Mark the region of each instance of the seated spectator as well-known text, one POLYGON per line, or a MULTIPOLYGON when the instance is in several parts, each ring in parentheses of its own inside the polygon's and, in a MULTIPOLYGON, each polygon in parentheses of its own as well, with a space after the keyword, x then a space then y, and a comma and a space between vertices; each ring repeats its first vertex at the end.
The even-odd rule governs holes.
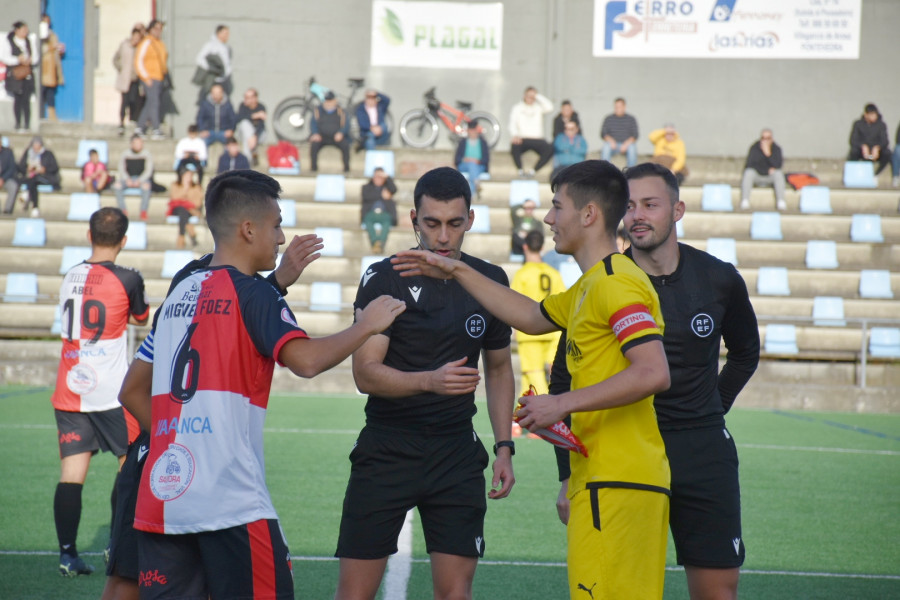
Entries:
POLYGON ((457 145, 454 161, 458 170, 467 176, 471 190, 472 198, 477 195, 479 187, 478 182, 481 175, 489 171, 490 151, 489 147, 481 134, 481 128, 474 121, 468 125, 466 137, 460 139, 457 145))
POLYGON ((534 200, 527 199, 520 205, 516 206, 511 209, 511 213, 513 229, 512 233, 511 254, 521 256, 524 254, 523 248, 527 235, 532 231, 538 231, 543 233, 543 224, 540 218, 537 218, 534 213, 537 205, 534 200))
POLYGON ((267 114, 265 106, 259 102, 257 89, 250 88, 244 92, 243 101, 239 107, 236 118, 237 124, 235 135, 242 145, 242 152, 251 160, 253 167, 258 166, 258 146, 264 142, 266 137, 266 124, 267 114))
POLYGON ((44 147, 42 137, 34 136, 29 147, 20 159, 18 166, 18 182, 20 186, 26 186, 28 191, 28 201, 25 207, 26 212, 31 207, 31 217, 37 217, 41 214, 38 207, 39 201, 38 185, 50 185, 55 190, 59 190, 61 181, 58 164, 52 151, 44 147))
POLYGON ((208 146, 216 142, 225 144, 227 139, 233 136, 236 120, 236 116, 230 101, 225 95, 224 90, 221 84, 213 84, 209 94, 200 105, 196 121, 200 136, 208 146))
POLYGON ((335 146, 341 151, 344 173, 349 172, 350 149, 349 130, 349 124, 347 116, 339 105, 333 92, 329 91, 325 94, 323 104, 315 108, 310 123, 311 134, 309 138, 310 144, 309 148, 311 169, 315 173, 318 169, 318 153, 325 146, 335 146))
POLYGON ((176 171, 180 172, 184 168, 189 164, 193 164, 198 175, 198 183, 202 186, 203 176, 203 168, 207 165, 208 155, 207 144, 199 136, 199 128, 194 124, 190 124, 187 129, 187 135, 179 140, 175 148, 174 155, 176 171))
POLYGON ((579 127, 579 134, 581 131, 581 125, 578 113, 574 110, 570 101, 565 99, 561 104, 560 111, 554 119, 552 136, 554 140, 560 133, 564 133, 565 125, 570 122, 574 122, 579 127))
POLYGON ((217 175, 232 170, 251 169, 248 158, 240 152, 240 146, 238 142, 234 137, 229 137, 226 143, 226 152, 220 158, 218 164, 217 175))
POLYGON ((357 105, 356 114, 360 137, 356 149, 357 153, 363 149, 374 149, 378 146, 390 145, 391 132, 384 121, 390 101, 388 96, 373 89, 367 89, 365 95, 365 100, 357 105))
POLYGON ((98 193, 107 188, 110 182, 108 170, 106 165, 100 161, 98 151, 94 149, 89 149, 89 161, 83 164, 81 178, 86 193, 98 193))
POLYGON ((900 124, 898 124, 898 128, 895 137, 895 147, 892 159, 892 173, 893 175, 892 184, 894 188, 900 186, 900 124))
POLYGON ((136 134, 131 137, 130 147, 122 156, 119 162, 117 178, 113 185, 116 195, 118 206, 123 212, 128 214, 124 197, 126 189, 139 189, 141 194, 140 219, 146 222, 152 187, 152 179, 154 167, 151 154, 144 149, 143 140, 140 135, 136 134))
POLYGON ((544 115, 552 111, 553 105, 551 101, 537 92, 536 88, 529 86, 525 90, 522 100, 515 104, 511 110, 510 117, 511 154, 519 175, 533 175, 551 160, 553 156, 553 145, 545 140, 544 115), (524 170, 521 157, 523 152, 532 151, 538 154, 539 158, 533 169, 524 170))
POLYGON ((381 254, 384 250, 390 228, 397 225, 397 211, 393 197, 397 190, 394 180, 380 167, 376 167, 371 179, 361 187, 361 222, 366 228, 369 237, 372 253, 381 254))
POLYGON ((889 140, 887 127, 875 104, 870 103, 865 106, 863 116, 853 123, 850 138, 850 151, 847 160, 854 161, 870 161, 878 165, 875 172, 876 176, 891 162, 892 157, 889 147, 889 140))
POLYGON ((614 102, 614 112, 606 116, 602 125, 600 135, 604 142, 601 151, 601 159, 609 161, 614 153, 626 155, 626 166, 630 167, 637 163, 637 150, 636 143, 638 136, 638 125, 636 119, 631 115, 626 113, 626 101, 622 98, 616 98, 614 102))
POLYGON ((18 167, 12 150, 9 146, 9 139, 5 136, 0 137, 0 187, 6 190, 7 196, 3 211, 6 214, 12 214, 19 187, 18 178, 18 167))
POLYGON ((579 126, 575 120, 571 120, 564 125, 564 131, 556 136, 554 140, 554 168, 551 174, 551 180, 560 171, 564 168, 571 165, 585 160, 588 150, 585 138, 581 135, 579 126))
POLYGON ((781 148, 774 142, 772 130, 764 129, 761 133, 760 139, 751 146, 748 153, 742 178, 740 208, 745 211, 750 209, 750 196, 753 187, 766 185, 774 188, 777 210, 786 210, 785 193, 785 178, 782 169, 783 160, 781 148))
POLYGON ((190 236, 192 247, 198 246, 195 227, 188 220, 193 216, 201 216, 204 198, 203 191, 196 178, 196 172, 193 164, 188 164, 185 169, 179 172, 179 177, 170 189, 170 197, 168 205, 167 216, 177 216, 179 220, 179 231, 176 241, 176 248, 181 249, 185 248, 185 232, 190 236))
POLYGON ((686 164, 686 151, 684 143, 672 123, 665 123, 663 128, 652 131, 648 137, 654 145, 654 152, 650 161, 664 166, 674 173, 680 186, 689 173, 686 164))

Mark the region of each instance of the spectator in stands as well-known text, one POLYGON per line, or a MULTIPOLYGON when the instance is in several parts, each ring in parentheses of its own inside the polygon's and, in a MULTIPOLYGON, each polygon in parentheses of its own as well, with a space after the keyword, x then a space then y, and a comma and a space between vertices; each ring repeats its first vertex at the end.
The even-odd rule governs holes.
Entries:
POLYGON ((7 136, 0 137, 0 187, 6 190, 7 195, 3 210, 4 214, 12 214, 19 187, 18 178, 18 167, 12 150, 9 146, 9 140, 7 136))
POLYGON ((151 139, 158 140, 164 139, 165 135, 160 128, 162 115, 162 100, 164 81, 168 73, 167 61, 168 55, 166 46, 161 39, 164 23, 154 18, 149 24, 145 35, 137 47, 135 54, 135 69, 141 82, 145 102, 138 119, 138 125, 135 130, 136 134, 143 135, 148 122, 152 128, 151 139))
POLYGON ((621 97, 614 100, 614 112, 606 116, 601 127, 600 136, 603 140, 603 145, 601 149, 601 156, 603 160, 609 161, 614 153, 626 155, 626 167, 633 166, 637 161, 637 151, 636 142, 639 134, 637 120, 631 115, 626 113, 626 101, 621 97))
POLYGON ((244 93, 243 100, 237 111, 236 119, 237 123, 235 135, 242 145, 242 151, 251 161, 252 166, 258 166, 258 146, 264 142, 266 137, 266 122, 267 116, 266 107, 259 102, 257 89, 249 88, 244 93))
POLYGON ((511 110, 510 117, 511 154, 519 175, 533 175, 551 160, 553 156, 553 145, 544 138, 544 115, 552 111, 553 103, 547 98, 540 94, 533 86, 528 86, 525 90, 522 100, 515 104, 511 110), (540 156, 533 169, 523 170, 521 155, 527 151, 534 151, 540 156))
POLYGON ((847 160, 854 161, 870 161, 878 165, 875 172, 876 176, 891 162, 892 157, 889 147, 889 140, 887 126, 875 104, 870 103, 865 106, 863 116, 853 123, 849 142, 850 150, 847 160))
POLYGON ((82 167, 81 179, 86 193, 98 193, 107 188, 110 181, 107 165, 100 161, 99 154, 96 149, 89 149, 89 160, 82 167))
POLYGON ((233 136, 226 139, 226 151, 220 158, 218 163, 217 174, 223 173, 227 171, 236 170, 251 169, 248 158, 240 152, 240 146, 237 140, 233 136))
POLYGON ((202 103, 209 93, 214 84, 222 85, 225 96, 230 97, 233 90, 232 77, 232 50, 228 43, 230 36, 230 30, 228 26, 220 24, 207 42, 202 46, 195 59, 197 69, 192 82, 199 85, 198 104, 202 103))
POLYGON ((202 189, 196 177, 196 172, 193 164, 188 164, 179 174, 178 180, 170 187, 170 197, 168 205, 167 216, 176 216, 179 220, 178 224, 179 232, 176 241, 176 248, 181 249, 185 248, 185 232, 190 236, 192 247, 196 247, 198 243, 195 227, 190 221, 191 216, 200 216, 204 198, 202 189))
POLYGON ((454 159, 454 163, 459 171, 466 175, 471 189, 472 198, 476 196, 479 189, 479 179, 482 174, 489 172, 490 148, 481 134, 482 130, 474 120, 467 127, 467 135, 458 141, 454 159))
POLYGON ((13 98, 13 108, 16 132, 21 133, 27 132, 30 128, 31 107, 30 103, 31 95, 35 92, 34 69, 40 61, 40 55, 32 46, 28 36, 29 30, 27 25, 20 20, 12 24, 12 30, 7 34, 5 42, 0 42, 0 59, 6 66, 5 88, 8 95, 13 98))
POLYGON ((152 179, 154 168, 152 156, 144 147, 143 138, 138 134, 134 134, 131 138, 129 149, 123 153, 119 161, 117 178, 113 185, 116 195, 118 206, 127 216, 127 210, 124 196, 127 189, 138 189, 141 195, 140 214, 140 219, 145 222, 148 217, 147 213, 149 206, 152 187, 152 179))
POLYGON ((199 136, 199 130, 195 124, 190 124, 187 129, 187 135, 178 142, 175 148, 174 155, 176 169, 179 173, 189 164, 193 164, 198 176, 198 184, 202 185, 204 169, 207 163, 208 157, 208 151, 206 143, 199 136))
POLYGON ((747 157, 742 178, 740 208, 745 211, 750 209, 750 194, 754 186, 770 185, 774 188, 777 210, 786 210, 785 193, 785 179, 782 169, 783 159, 781 147, 774 142, 772 130, 767 128, 762 130, 759 140, 750 147, 747 157))
POLYGON ((313 116, 310 122, 310 128, 311 134, 309 138, 310 146, 309 150, 310 156, 311 170, 315 173, 318 169, 318 155, 323 146, 335 146, 341 151, 344 173, 349 172, 350 149, 349 124, 347 116, 339 105, 333 92, 329 91, 325 93, 322 105, 314 108, 313 116))
POLYGON ((554 167, 550 179, 552 180, 559 171, 568 166, 585 160, 588 150, 586 140, 581 134, 579 124, 573 119, 565 124, 563 132, 557 135, 554 140, 554 167))
POLYGON ((680 186, 689 173, 686 164, 686 149, 683 141, 672 123, 665 123, 663 128, 652 131, 648 136, 654 147, 653 155, 650 161, 664 166, 674 173, 680 186))
POLYGON ((196 121, 200 136, 205 142, 207 147, 216 142, 226 144, 228 139, 233 137, 236 121, 236 115, 229 99, 225 96, 224 89, 220 84, 214 84, 210 90, 209 94, 200 105, 197 115, 196 121))
POLYGON ((581 125, 578 113, 574 110, 570 101, 565 99, 561 104, 560 111, 554 119, 552 136, 554 140, 560 133, 564 133, 565 125, 570 122, 574 122, 578 127, 581 132, 581 125))
POLYGON ((56 33, 52 31, 50 18, 47 14, 43 14, 39 26, 39 34, 41 42, 41 81, 40 112, 42 116, 46 113, 47 120, 57 121, 55 102, 57 87, 64 85, 64 79, 61 61, 61 57, 65 52, 65 45, 59 41, 56 33))
POLYGON ((388 129, 385 118, 391 99, 386 95, 373 89, 366 89, 364 101, 357 105, 356 114, 360 137, 356 149, 357 153, 363 149, 371 150, 390 143, 390 137, 392 132, 388 129))
POLYGON ((26 211, 30 205, 32 217, 38 217, 40 213, 38 208, 39 202, 38 185, 49 185, 55 190, 59 190, 61 186, 61 180, 58 163, 53 152, 44 147, 42 138, 34 135, 28 148, 21 158, 18 166, 19 176, 18 180, 20 185, 26 186, 28 191, 28 204, 26 204, 26 211))
POLYGON ((370 241, 372 252, 376 254, 382 254, 391 227, 397 225, 397 214, 396 205, 393 197, 397 190, 394 180, 380 167, 376 167, 373 172, 371 179, 361 187, 361 221, 367 231, 370 241))
POLYGON ((121 95, 118 135, 124 137, 125 129, 125 115, 129 114, 129 118, 136 126, 144 102, 134 62, 135 49, 141 41, 145 34, 144 24, 138 23, 133 28, 130 37, 122 41, 113 58, 113 65, 117 72, 115 86, 121 95))
POLYGON ((519 256, 524 256, 523 248, 527 235, 532 231, 538 231, 543 233, 543 224, 541 219, 536 217, 534 213, 538 203, 531 199, 527 199, 520 205, 516 206, 511 209, 512 222, 513 228, 511 246, 511 254, 519 256))
POLYGON ((898 124, 898 128, 895 137, 895 147, 892 159, 892 173, 893 175, 892 184, 894 188, 900 186, 900 124, 898 124))

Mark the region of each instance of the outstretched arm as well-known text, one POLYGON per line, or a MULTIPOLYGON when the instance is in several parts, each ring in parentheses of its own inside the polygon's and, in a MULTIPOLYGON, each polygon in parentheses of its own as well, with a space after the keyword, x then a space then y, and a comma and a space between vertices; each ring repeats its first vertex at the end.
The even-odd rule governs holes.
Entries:
MULTIPOLYGON (((510 440, 515 388, 511 359, 510 346, 501 349, 485 350, 483 354, 484 363, 488 412, 494 436, 496 442, 510 440)), ((513 471, 511 451, 508 447, 499 448, 493 464, 493 474, 489 498, 498 499, 508 496, 515 482, 513 471)))

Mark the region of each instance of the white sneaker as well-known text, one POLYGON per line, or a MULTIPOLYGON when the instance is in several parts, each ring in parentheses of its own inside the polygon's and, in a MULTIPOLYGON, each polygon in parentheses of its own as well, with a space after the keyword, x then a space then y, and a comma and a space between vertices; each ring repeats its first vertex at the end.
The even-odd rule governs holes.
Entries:
POLYGON ((782 211, 786 210, 787 206, 785 200, 781 199, 782 200, 777 200, 776 206, 777 210, 782 211))
POLYGON ((35 218, 40 217, 40 213, 39 209, 36 207, 31 210, 30 217, 35 218))
POLYGON ((892 186, 895 187, 900 187, 900 176, 894 176, 892 179, 892 186))
POLYGON ((165 135, 161 130, 157 129, 153 130, 149 139, 157 141, 166 139, 165 135))
POLYGON ((525 173, 523 169, 518 169, 518 174, 521 178, 522 175, 523 177, 525 173))
POLYGON ((740 203, 740 209, 743 210, 749 210, 750 208, 750 204, 749 199, 742 199, 740 203))

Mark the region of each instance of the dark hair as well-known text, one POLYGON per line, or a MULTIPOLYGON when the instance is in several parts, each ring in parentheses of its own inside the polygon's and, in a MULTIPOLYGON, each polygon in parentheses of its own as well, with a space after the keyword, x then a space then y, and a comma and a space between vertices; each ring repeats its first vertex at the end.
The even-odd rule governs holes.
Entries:
POLYGON ((149 23, 147 27, 147 31, 151 30, 152 28, 158 24, 160 25, 164 25, 165 24, 161 21, 157 19, 152 19, 149 23))
POLYGON ((222 238, 245 216, 255 216, 261 212, 272 199, 278 199, 282 188, 276 180, 269 176, 253 170, 231 170, 216 176, 209 182, 205 197, 205 208, 207 224, 215 240, 222 238))
POLYGON ((527 93, 531 91, 535 91, 536 93, 537 89, 533 86, 530 85, 526 87, 523 93, 527 93))
POLYGON ((144 35, 145 30, 142 30, 142 29, 138 27, 134 27, 131 32, 133 36, 133 34, 138 33, 142 35, 144 35))
POLYGON ((567 105, 571 106, 571 101, 567 99, 561 102, 561 106, 565 106, 567 105))
POLYGON ((873 113, 871 112, 877 113, 879 112, 877 106, 873 103, 869 103, 865 105, 864 110, 865 113, 873 113))
POLYGON ((99 156, 98 150, 94 148, 90 148, 88 152, 89 155, 98 154, 99 156))
POLYGON ((422 197, 426 195, 436 200, 449 201, 460 197, 464 199, 467 210, 471 208, 471 191, 468 181, 458 170, 450 167, 441 167, 430 170, 417 181, 414 191, 414 209, 419 210, 422 197))
POLYGON ((543 247, 545 238, 543 233, 538 230, 532 230, 524 237, 524 246, 528 248, 532 252, 539 252, 543 247))
POLYGON ((237 139, 233 136, 231 136, 226 139, 226 145, 232 144, 237 144, 239 143, 237 139))
POLYGON ((618 102, 622 101, 620 102, 626 103, 625 99, 622 97, 617 97, 614 101, 614 103, 618 102))
POLYGON ((670 200, 673 205, 679 201, 679 187, 677 177, 673 174, 671 170, 661 164, 646 162, 625 169, 624 174, 627 181, 636 180, 651 177, 658 177, 663 180, 667 188, 670 200))
POLYGON ((223 30, 228 29, 228 26, 223 24, 221 24, 216 27, 215 33, 218 34, 223 30))
POLYGON ((198 126, 195 124, 190 124, 187 129, 188 134, 189 133, 194 133, 199 131, 198 126))
POLYGON ((616 229, 625 213, 629 196, 627 182, 621 171, 610 162, 601 160, 588 160, 568 166, 554 176, 551 183, 551 190, 555 193, 566 185, 566 193, 578 210, 582 209, 589 203, 594 203, 602 213, 607 233, 615 236, 616 229))
POLYGON ((13 31, 17 30, 26 25, 27 24, 23 21, 17 21, 13 23, 11 28, 13 31))
POLYGON ((129 222, 128 218, 119 208, 113 207, 103 207, 92 214, 89 220, 89 227, 92 245, 104 247, 113 247, 119 244, 126 234, 129 222))

